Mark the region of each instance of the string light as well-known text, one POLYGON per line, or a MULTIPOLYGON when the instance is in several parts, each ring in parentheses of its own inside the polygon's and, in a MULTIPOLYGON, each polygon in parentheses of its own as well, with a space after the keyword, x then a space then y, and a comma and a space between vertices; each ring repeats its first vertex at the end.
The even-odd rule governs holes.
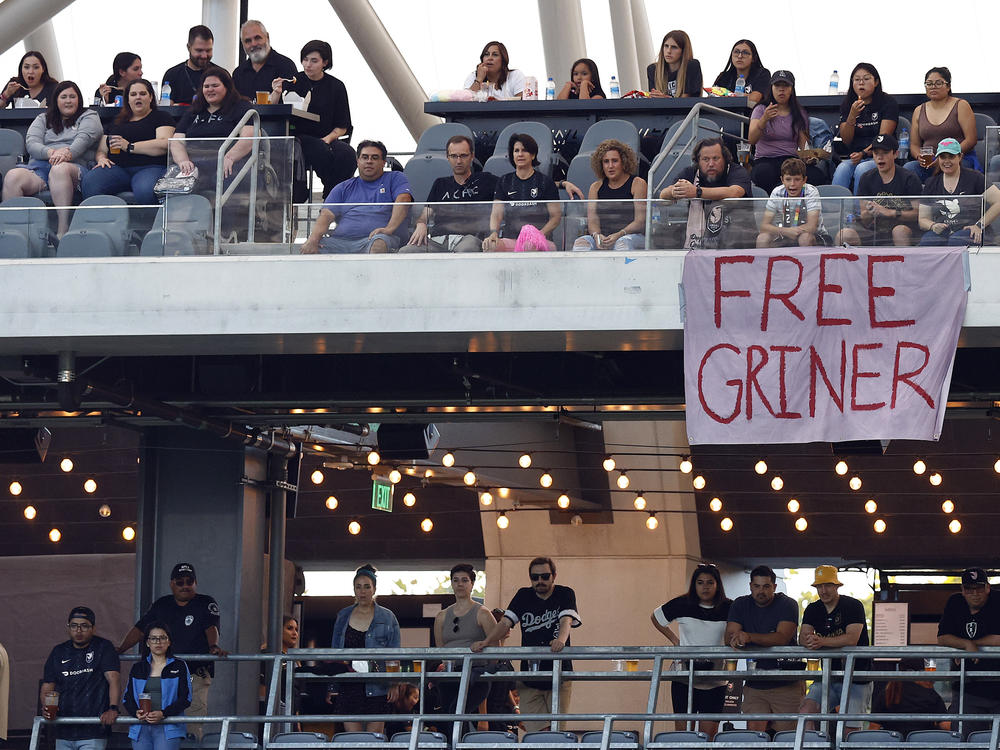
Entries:
POLYGON ((609 473, 613 471, 616 467, 616 463, 614 458, 609 455, 604 458, 602 465, 605 471, 609 473))
POLYGON ((765 460, 761 459, 756 462, 754 469, 758 475, 762 475, 766 473, 768 468, 765 460))
POLYGON ((682 473, 687 474, 691 473, 693 469, 693 464, 689 456, 684 456, 680 462, 679 469, 682 473))
POLYGON ((539 477, 539 483, 543 488, 547 488, 551 487, 553 483, 553 479, 550 473, 546 471, 539 477))
POLYGON ((356 535, 360 534, 362 528, 360 523, 356 520, 352 520, 348 525, 348 530, 351 535, 356 535))
POLYGON ((325 477, 322 471, 316 470, 311 473, 310 478, 311 482, 315 485, 319 485, 323 483, 325 477))
POLYGON ((647 504, 644 496, 641 490, 636 496, 633 502, 633 505, 636 510, 640 511, 645 509, 647 504))
POLYGON ((885 532, 887 527, 886 522, 882 519, 878 519, 873 523, 873 528, 876 533, 881 534, 885 532))
POLYGON ((24 508, 23 513, 24 517, 28 520, 35 520, 37 513, 35 506, 29 505, 24 508))
POLYGON ((996 462, 994 464, 994 470, 996 473, 1000 473, 1000 458, 998 458, 996 462))
POLYGON ((729 517, 724 517, 720 522, 720 527, 722 531, 727 532, 731 531, 734 526, 733 520, 729 517))
POLYGON ((961 522, 957 519, 952 519, 948 525, 949 531, 953 534, 957 534, 961 531, 962 527, 961 522))
POLYGON ((518 462, 519 466, 523 469, 528 469, 532 464, 532 456, 528 453, 523 453, 518 457, 518 462))
POLYGON ((425 533, 430 533, 432 530, 434 525, 432 520, 428 517, 422 520, 420 524, 421 530, 425 533))
POLYGON ((21 494, 23 489, 21 483, 15 480, 9 484, 9 491, 12 496, 17 496, 21 494))
POLYGON ((339 504, 338 500, 335 496, 331 495, 326 498, 325 507, 330 510, 336 510, 339 504))
POLYGON ((859 475, 855 475, 851 477, 848 483, 849 487, 854 491, 860 490, 862 486, 862 481, 859 475))
POLYGON ((507 499, 510 493, 509 488, 505 487, 501 487, 497 489, 497 493, 501 499, 507 499))
POLYGON ((877 511, 878 507, 877 502, 873 499, 868 499, 864 506, 865 511, 869 514, 873 514, 877 511))
POLYGON ((779 491, 783 488, 784 484, 783 480, 780 476, 776 476, 772 478, 770 485, 774 491, 779 491))
POLYGON ((651 512, 645 522, 646 527, 651 531, 657 529, 659 524, 658 520, 655 515, 655 514, 651 512))
POLYGON ((808 525, 807 519, 803 517, 800 517, 796 519, 794 526, 798 532, 803 532, 807 529, 808 525))
POLYGON ((450 468, 455 465, 455 457, 453 453, 447 451, 442 457, 441 461, 443 466, 450 468))
POLYGON ((416 495, 412 492, 406 492, 403 497, 403 504, 407 507, 413 507, 416 503, 416 495))
POLYGON ((721 510, 723 506, 722 500, 718 497, 713 497, 709 503, 710 511, 717 512, 721 510))
POLYGON ((570 504, 570 500, 569 496, 565 494, 561 494, 557 500, 557 506, 562 509, 568 508, 570 504))
POLYGON ((947 499, 942 502, 941 507, 942 511, 946 514, 950 514, 955 510, 955 505, 953 501, 949 499, 947 499))
POLYGON ((932 486, 940 486, 943 479, 940 473, 935 472, 930 475, 928 479, 932 486))
POLYGON ((475 485, 477 480, 476 474, 470 469, 464 474, 463 479, 464 484, 471 487, 475 485))
MULTIPOLYGON (((923 460, 918 458, 913 465, 913 472, 917 475, 923 475, 927 469, 926 464, 923 460)), ((997 462, 1000 463, 1000 461, 997 462)))
POLYGON ((486 491, 480 493, 479 499, 481 504, 484 506, 490 506, 493 502, 493 497, 491 493, 486 491))
POLYGON ((124 540, 129 541, 133 541, 136 535, 135 529, 131 526, 125 526, 122 531, 122 536, 124 540))
POLYGON ((434 476, 435 475, 433 469, 429 468, 427 468, 424 473, 424 478, 430 478, 434 476))
POLYGON ((375 466, 379 464, 381 460, 381 455, 375 450, 371 450, 367 456, 367 463, 372 466, 375 466))
POLYGON ((58 528, 52 528, 49 532, 48 537, 52 543, 57 543, 60 541, 62 535, 58 528))
POLYGON ((704 489, 707 483, 705 477, 701 475, 696 475, 692 481, 692 484, 695 490, 700 490, 704 489))
POLYGON ((790 513, 794 513, 798 512, 800 508, 800 504, 798 500, 792 497, 788 502, 786 507, 790 513))
POLYGON ((66 457, 61 460, 60 464, 60 468, 63 472, 67 473, 72 471, 74 467, 74 464, 71 458, 66 457))
POLYGON ((616 481, 617 486, 621 489, 627 489, 630 484, 630 480, 625 471, 621 471, 616 481))
POLYGON ((497 518, 496 523, 499 529, 503 530, 509 528, 509 519, 505 512, 501 512, 497 518))
POLYGON ((401 481, 402 475, 400 471, 396 468, 393 468, 388 475, 389 480, 392 484, 396 484, 401 481))
POLYGON ((85 481, 83 487, 85 491, 89 494, 93 494, 97 489, 97 483, 94 479, 90 478, 85 481))
POLYGON ((841 459, 835 465, 834 469, 836 474, 840 476, 846 475, 849 469, 847 462, 841 459))
POLYGON ((110 505, 106 504, 102 504, 98 510, 99 516, 103 518, 107 518, 111 516, 111 509, 110 505))

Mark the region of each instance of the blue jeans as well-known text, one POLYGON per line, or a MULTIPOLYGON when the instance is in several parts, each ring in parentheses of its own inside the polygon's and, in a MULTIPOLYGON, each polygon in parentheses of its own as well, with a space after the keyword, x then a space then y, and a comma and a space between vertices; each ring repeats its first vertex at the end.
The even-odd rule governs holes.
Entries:
POLYGON ((379 233, 373 237, 347 238, 332 236, 324 236, 319 243, 320 253, 328 254, 332 253, 339 254, 362 254, 369 253, 372 243, 379 238, 384 241, 389 252, 394 252, 399 248, 400 240, 398 236, 379 233))
POLYGON ((81 190, 85 199, 95 195, 112 195, 129 190, 133 192, 139 205, 154 205, 159 202, 153 191, 154 184, 165 172, 166 167, 156 166, 125 167, 114 165, 106 168, 96 167, 86 172, 82 177, 81 190))
POLYGON ((73 740, 67 739, 56 739, 56 750, 105 750, 107 739, 103 738, 94 738, 73 740))
POLYGON ((919 242, 919 246, 940 246, 944 245, 953 246, 964 246, 972 244, 971 235, 968 229, 961 229, 950 233, 939 235, 929 230, 924 233, 919 242))
POLYGON ((862 176, 876 167, 874 160, 870 158, 863 159, 856 165, 848 158, 840 162, 835 169, 832 179, 832 184, 842 186, 851 190, 852 178, 853 180, 853 191, 855 195, 859 195, 858 189, 862 176))
POLYGON ((180 737, 169 739, 165 737, 165 727, 162 725, 141 725, 139 736, 132 742, 133 750, 179 750, 181 739, 180 737))

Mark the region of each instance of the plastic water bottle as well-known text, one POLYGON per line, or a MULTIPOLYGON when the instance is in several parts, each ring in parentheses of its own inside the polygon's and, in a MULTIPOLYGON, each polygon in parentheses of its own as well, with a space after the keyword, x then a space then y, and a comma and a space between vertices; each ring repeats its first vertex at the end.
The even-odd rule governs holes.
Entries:
POLYGON ((547 80, 546 89, 545 100, 555 100, 555 83, 553 78, 549 77, 547 80))
POLYGON ((740 95, 744 95, 746 92, 746 80, 744 75, 740 74, 737 79, 735 85, 734 93, 740 95))
POLYGON ((899 147, 898 158, 901 160, 905 160, 909 159, 910 145, 910 137, 908 128, 903 127, 899 140, 899 147))
POLYGON ((172 101, 171 97, 172 93, 172 89, 169 82, 165 80, 162 87, 160 97, 160 106, 172 106, 172 101))
POLYGON ((616 76, 612 76, 610 80, 610 99, 619 99, 621 95, 620 85, 616 76))
POLYGON ((832 73, 830 78, 829 85, 829 95, 838 95, 839 91, 839 82, 840 78, 837 70, 835 69, 832 73))

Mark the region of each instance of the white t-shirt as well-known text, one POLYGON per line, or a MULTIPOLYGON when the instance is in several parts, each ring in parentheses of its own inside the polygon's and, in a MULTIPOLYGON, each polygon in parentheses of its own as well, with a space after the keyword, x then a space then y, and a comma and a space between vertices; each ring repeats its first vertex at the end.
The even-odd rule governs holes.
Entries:
POLYGON ((818 189, 811 184, 805 183, 799 197, 789 197, 785 185, 778 185, 772 191, 766 204, 765 210, 773 212, 775 226, 794 226, 806 223, 808 213, 815 211, 819 213, 819 221, 817 231, 825 231, 822 212, 820 195, 818 189))
MULTIPOLYGON (((511 69, 503 86, 492 95, 499 99, 514 99, 523 93, 525 86, 525 76, 519 69, 511 69)), ((474 70, 467 78, 464 84, 464 88, 468 89, 476 79, 476 74, 474 70)))

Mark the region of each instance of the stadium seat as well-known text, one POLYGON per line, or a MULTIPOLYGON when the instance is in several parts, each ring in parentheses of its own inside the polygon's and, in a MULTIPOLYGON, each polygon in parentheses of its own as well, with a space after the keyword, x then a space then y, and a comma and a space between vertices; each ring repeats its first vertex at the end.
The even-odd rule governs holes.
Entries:
POLYGON ((593 152, 602 141, 610 139, 616 139, 631 147, 638 157, 640 153, 640 138, 638 130, 634 124, 626 120, 616 119, 607 119, 598 121, 588 128, 581 143, 578 154, 588 154, 593 152))
POLYGON ((483 170, 499 176, 511 172, 513 168, 508 158, 508 142, 511 136, 516 133, 524 133, 533 137, 538 145, 537 159, 539 163, 537 169, 551 177, 556 165, 565 165, 565 160, 554 153, 552 133, 548 126, 540 122, 526 121, 521 121, 505 126, 498 136, 493 155, 487 161, 483 170))
POLYGON ((494 731, 474 731, 466 733, 459 742, 459 747, 465 744, 517 745, 517 737, 513 733, 504 731, 494 731))
POLYGON ((455 135, 463 135, 469 137, 475 143, 473 132, 468 126, 460 123, 449 122, 435 125, 428 128, 422 133, 415 149, 414 156, 429 154, 446 155, 447 141, 455 135))
POLYGON ((915 730, 908 733, 905 739, 906 744, 913 744, 931 748, 962 742, 962 738, 960 733, 941 729, 929 729, 927 730, 915 730))
POLYGON ((768 743, 769 739, 767 733, 753 730, 743 730, 735 729, 717 732, 713 743, 744 744, 768 743))
MULTIPOLYGON (((996 121, 990 116, 984 113, 975 113, 975 117, 977 138, 977 144, 975 148, 975 153, 984 169, 986 169, 990 156, 995 155, 996 151, 992 155, 987 153, 987 127, 997 127, 996 121)), ((996 141, 990 144, 993 148, 997 147, 996 141)))
MULTIPOLYGON (((821 747, 826 748, 830 747, 830 739, 827 735, 815 730, 805 730, 803 734, 803 746, 809 748, 816 748, 821 747)), ((776 731, 774 738, 775 743, 784 743, 793 748, 796 734, 795 730, 776 731)))
POLYGON ((270 740, 268 745, 281 745, 283 749, 288 748, 304 747, 318 743, 322 743, 327 746, 329 745, 329 738, 324 734, 316 732, 285 732, 274 735, 270 740))
POLYGON ((48 242, 48 214, 42 201, 34 197, 19 197, 10 199, 0 204, 0 258, 38 258, 47 256, 48 242))
POLYGON ((853 199, 853 195, 849 189, 839 185, 828 184, 816 186, 821 198, 821 202, 824 226, 832 239, 846 223, 846 217, 850 214, 858 215, 857 202, 853 199), (849 197, 853 200, 839 200, 849 197), (831 197, 835 200, 825 200, 831 197))
POLYGON ((128 210, 124 201, 116 196, 100 195, 85 199, 74 213, 69 230, 61 239, 57 252, 57 257, 111 257, 124 255, 128 232, 128 210))
POLYGON ((165 205, 158 209, 151 228, 145 235, 141 243, 140 256, 169 256, 211 254, 209 236, 212 229, 212 209, 209 200, 202 195, 191 194, 187 195, 170 196, 165 205))
MULTIPOLYGON (((639 744, 636 732, 615 730, 611 732, 609 747, 613 749, 626 750, 638 750, 639 744)), ((580 745, 592 750, 600 748, 603 736, 603 732, 598 730, 585 732, 580 739, 580 745)))
POLYGON ((861 730, 855 731, 847 735, 844 739, 844 743, 868 743, 889 744, 902 742, 902 735, 897 731, 878 729, 880 730, 861 730))
POLYGON ((522 744, 578 744, 578 739, 577 735, 571 732, 563 731, 535 731, 525 733, 521 739, 522 744))
POLYGON ((25 154, 25 144, 23 136, 18 132, 14 130, 4 128, 0 128, 0 174, 4 174, 12 168, 18 163, 18 159, 25 154))
MULTIPOLYGON (((230 731, 227 737, 227 741, 226 748, 230 748, 242 750, 256 750, 258 743, 256 738, 251 732, 246 732, 230 731)), ((199 746, 207 749, 219 747, 221 736, 221 732, 208 732, 203 734, 199 746)))
POLYGON ((679 730, 659 732, 655 735, 652 741, 645 745, 646 750, 658 750, 681 743, 708 743, 708 738, 706 733, 699 731, 692 731, 679 730))
MULTIPOLYGON (((435 731, 419 731, 417 747, 421 750, 447 750, 449 743, 447 739, 443 733, 435 731)), ((411 732, 406 731, 393 734, 390 740, 393 743, 409 743, 411 736, 411 732)))
POLYGON ((361 747, 374 743, 383 744, 387 741, 385 734, 378 732, 372 732, 360 731, 356 732, 348 731, 335 733, 332 738, 333 743, 339 746, 337 750, 347 750, 353 747, 361 747))
POLYGON ((435 180, 440 177, 449 177, 453 174, 446 157, 440 154, 416 154, 407 162, 404 171, 411 188, 414 201, 419 202, 425 201, 435 180))

